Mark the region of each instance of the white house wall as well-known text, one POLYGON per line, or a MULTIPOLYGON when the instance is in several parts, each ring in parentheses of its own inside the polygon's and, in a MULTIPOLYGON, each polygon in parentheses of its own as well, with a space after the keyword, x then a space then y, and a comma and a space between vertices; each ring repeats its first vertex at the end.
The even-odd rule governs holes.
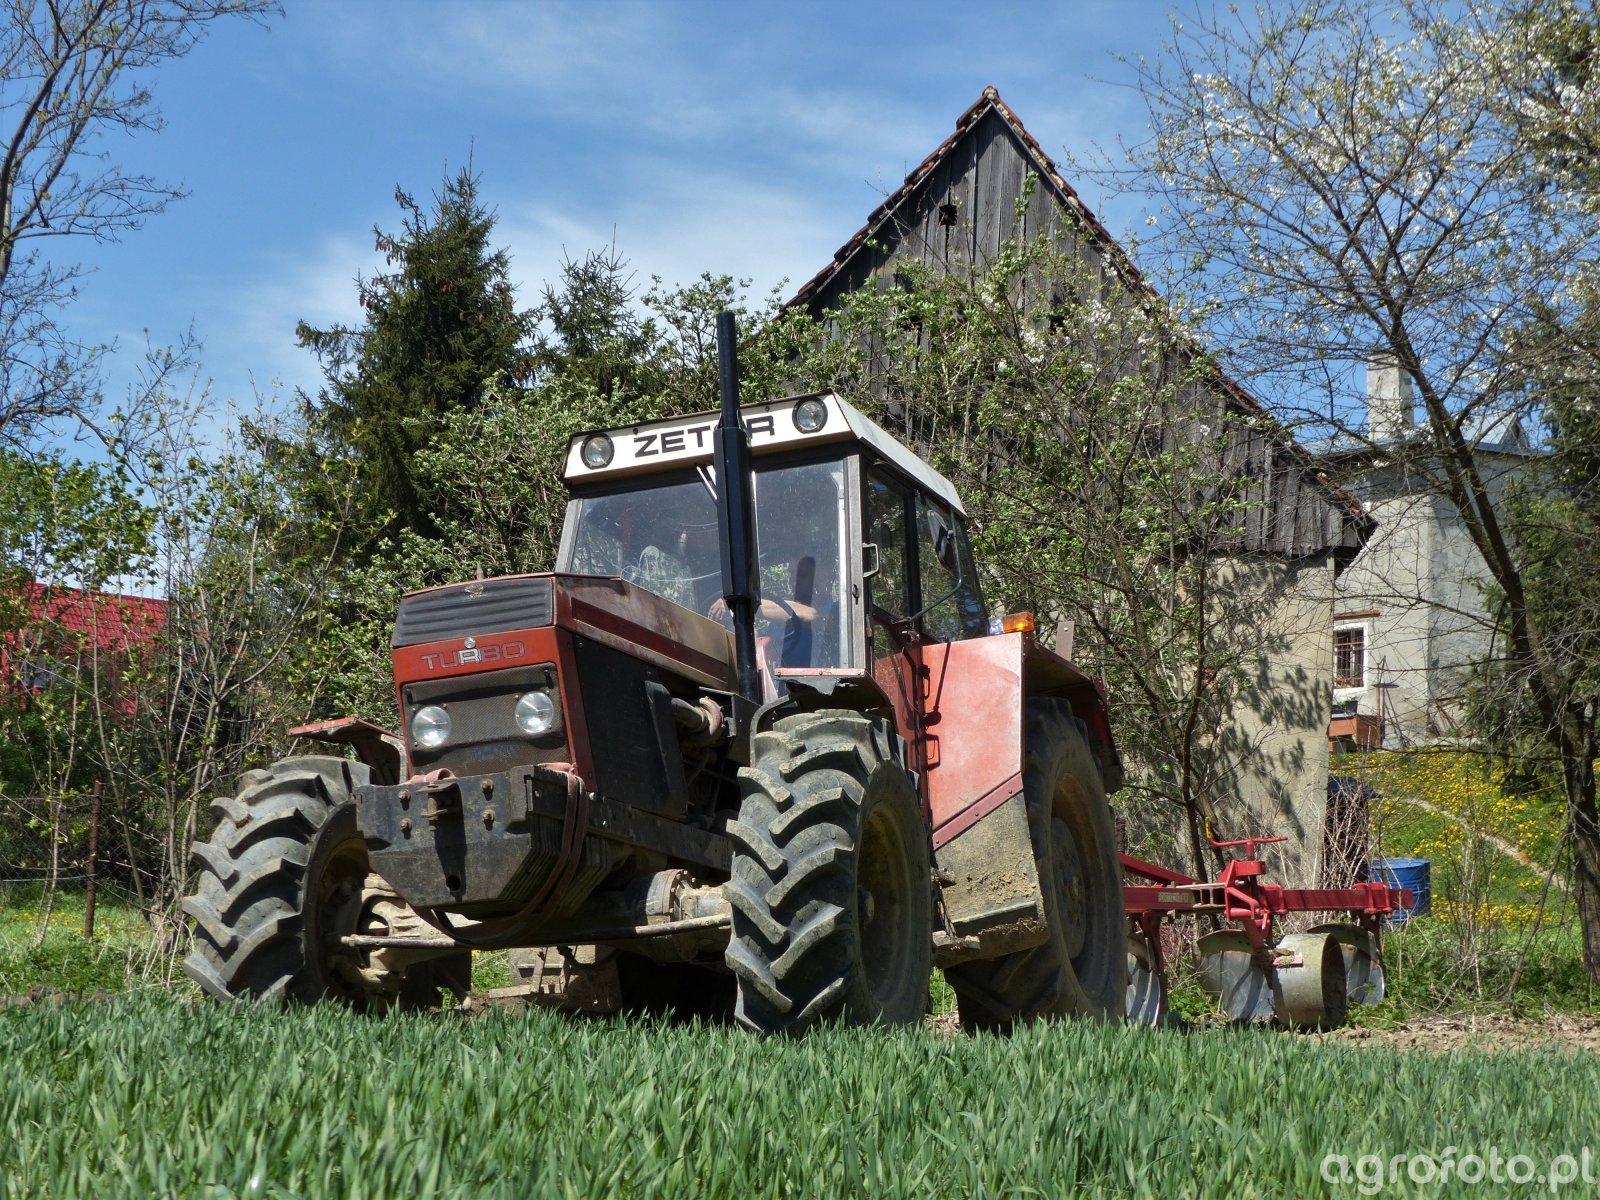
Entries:
POLYGON ((1326 732, 1330 711, 1326 668, 1332 657, 1331 617, 1335 582, 1331 554, 1290 561, 1255 555, 1228 559, 1219 572, 1219 581, 1250 600, 1261 623, 1260 652, 1253 679, 1226 714, 1215 749, 1222 778, 1232 780, 1232 799, 1220 807, 1231 837, 1253 834, 1287 835, 1290 842, 1272 848, 1274 878, 1300 887, 1317 885, 1325 821, 1329 753, 1326 732))
POLYGON ((1363 481, 1360 489, 1371 498, 1367 509, 1379 521, 1377 533, 1338 581, 1334 625, 1364 625, 1368 627, 1366 684, 1362 689, 1333 691, 1333 702, 1355 699, 1360 714, 1384 717, 1384 747, 1398 749, 1452 734, 1456 705, 1466 674, 1490 647, 1490 622, 1483 589, 1488 572, 1455 507, 1438 495, 1416 492, 1394 468, 1377 468, 1363 481), (1375 611, 1378 615, 1340 617, 1375 611))

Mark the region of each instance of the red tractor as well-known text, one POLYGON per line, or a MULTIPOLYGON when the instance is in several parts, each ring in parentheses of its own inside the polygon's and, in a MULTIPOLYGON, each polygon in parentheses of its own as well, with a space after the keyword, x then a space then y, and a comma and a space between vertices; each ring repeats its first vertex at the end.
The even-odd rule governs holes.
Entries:
POLYGON ((406 595, 391 639, 403 737, 351 719, 298 731, 353 746, 358 757, 298 756, 245 776, 238 796, 218 801, 216 832, 195 847, 199 883, 184 905, 196 933, 187 972, 215 996, 341 997, 362 1006, 436 1002, 439 988, 466 991, 470 951, 514 947, 527 991, 574 1008, 656 1003, 700 1012, 731 1002, 742 1025, 761 1032, 798 1032, 819 1021, 913 1023, 924 1015, 932 966, 945 967, 966 1027, 1001 1029, 1042 1016, 1122 1017, 1128 977, 1122 871, 1106 796, 1121 780, 1104 698, 1093 679, 1031 638, 1032 617, 991 621, 972 556, 961 501, 948 481, 839 396, 818 394, 738 407, 730 326, 724 322, 722 412, 574 437, 564 473, 571 494, 555 572, 462 582, 406 595))

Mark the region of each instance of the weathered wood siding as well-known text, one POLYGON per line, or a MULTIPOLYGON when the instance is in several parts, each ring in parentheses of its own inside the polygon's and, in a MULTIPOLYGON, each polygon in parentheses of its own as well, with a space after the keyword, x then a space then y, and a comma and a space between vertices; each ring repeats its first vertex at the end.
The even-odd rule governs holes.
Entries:
MULTIPOLYGON (((986 265, 1018 230, 1017 205, 1033 178, 1019 230, 1029 240, 1048 234, 1061 247, 1072 247, 1107 287, 1125 289, 1131 303, 1147 302, 1150 292, 1124 253, 1055 170, 1054 165, 991 89, 958 121, 956 133, 934 152, 818 275, 792 299, 822 321, 850 294, 867 287, 890 287, 902 262, 919 261, 929 269, 957 273, 986 265)), ((1236 478, 1248 479, 1247 506, 1241 515, 1245 545, 1252 550, 1294 559, 1329 553, 1346 562, 1361 547, 1373 526, 1353 499, 1318 477, 1316 466, 1284 430, 1274 429, 1258 403, 1219 374, 1214 385, 1195 397, 1196 421, 1227 413, 1239 419, 1225 421, 1232 434, 1226 465, 1236 478)))

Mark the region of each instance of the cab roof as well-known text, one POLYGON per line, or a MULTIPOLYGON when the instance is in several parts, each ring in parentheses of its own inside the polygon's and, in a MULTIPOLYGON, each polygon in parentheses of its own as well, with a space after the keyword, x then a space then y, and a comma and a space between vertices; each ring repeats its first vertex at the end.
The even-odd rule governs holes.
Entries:
MULTIPOLYGON (((964 516, 966 511, 952 483, 855 407, 833 392, 815 392, 741 407, 740 413, 750 438, 752 453, 756 456, 808 446, 854 440, 868 447, 928 492, 964 516), (812 433, 801 430, 794 416, 798 405, 807 400, 821 401, 827 417, 812 433)), ((713 456, 713 433, 720 419, 715 411, 614 429, 582 432, 571 437, 562 477, 569 487, 592 481, 611 480, 671 467, 710 464, 713 456), (598 468, 584 462, 583 446, 597 436, 611 441, 611 456, 598 468)))

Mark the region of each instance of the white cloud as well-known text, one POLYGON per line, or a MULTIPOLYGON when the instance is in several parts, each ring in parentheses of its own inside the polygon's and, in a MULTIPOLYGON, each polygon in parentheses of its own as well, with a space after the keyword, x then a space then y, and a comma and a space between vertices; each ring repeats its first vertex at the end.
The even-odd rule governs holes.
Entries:
POLYGON ((753 295, 759 298, 785 277, 791 291, 828 262, 833 251, 855 227, 830 200, 777 186, 660 162, 649 165, 649 193, 626 197, 610 213, 614 219, 543 203, 503 212, 497 236, 511 250, 520 293, 527 304, 537 296, 541 284, 557 277, 563 255, 574 258, 615 243, 642 288, 653 275, 670 284, 688 284, 705 272, 751 279, 753 295))
MULTIPOLYGON (((558 279, 563 259, 613 244, 627 260, 640 293, 655 275, 670 285, 690 283, 704 272, 752 279, 751 297, 759 302, 779 280, 787 278, 786 296, 826 263, 867 212, 844 215, 836 201, 659 161, 639 167, 651 180, 649 191, 622 198, 603 213, 590 207, 541 201, 517 205, 502 202, 493 241, 508 250, 521 305, 535 306, 545 283, 558 279)), ((313 354, 296 346, 294 329, 302 319, 318 327, 338 323, 359 325, 364 316, 356 301, 354 277, 384 268, 369 239, 327 235, 304 253, 281 253, 254 264, 245 286, 211 279, 195 327, 205 342, 204 357, 219 397, 248 403, 253 390, 291 395, 297 387, 314 394, 323 379, 313 354)))
POLYGON ((353 282, 358 274, 370 275, 383 265, 370 240, 325 234, 314 247, 302 252, 280 253, 253 265, 245 282, 210 279, 206 286, 207 309, 197 316, 196 329, 205 342, 204 358, 220 398, 247 404, 253 391, 291 393, 298 387, 314 394, 323 379, 314 355, 296 345, 295 328, 301 319, 319 328, 339 323, 360 325, 362 316, 353 282))
POLYGON ((596 6, 540 5, 338 7, 317 13, 326 23, 330 59, 375 78, 391 79, 397 73, 448 103, 460 100, 468 86, 475 101, 522 111, 532 129, 556 122, 592 133, 602 154, 629 143, 730 147, 835 166, 849 160, 898 161, 906 127, 918 109, 913 96, 899 96, 881 84, 846 84, 823 69, 829 30, 768 44, 757 31, 710 27, 710 9, 681 5, 611 3, 596 6))

